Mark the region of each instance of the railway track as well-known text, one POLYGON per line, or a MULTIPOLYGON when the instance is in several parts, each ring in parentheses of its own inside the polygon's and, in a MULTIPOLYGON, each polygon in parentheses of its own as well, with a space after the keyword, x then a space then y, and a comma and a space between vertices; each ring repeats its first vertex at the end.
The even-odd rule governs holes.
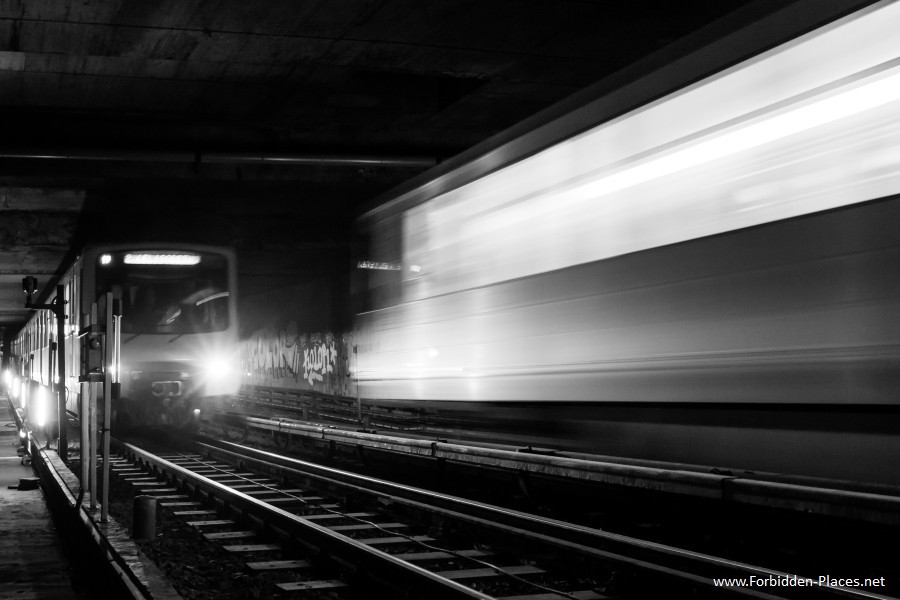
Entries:
POLYGON ((734 506, 764 508, 890 526, 900 525, 900 487, 742 470, 718 467, 593 455, 547 449, 532 450, 530 445, 507 445, 495 443, 477 443, 409 433, 395 433, 276 418, 255 417, 224 410, 205 423, 208 435, 243 442, 250 434, 269 435, 277 447, 287 450, 292 440, 327 447, 332 454, 338 446, 351 449, 355 452, 385 452, 464 465, 493 467, 517 473, 633 489, 668 492, 677 495, 717 501, 734 506))
POLYGON ((521 600, 628 598, 663 596, 724 597, 875 598, 880 596, 854 589, 822 587, 718 587, 713 579, 787 581, 788 574, 419 489, 290 458, 228 442, 196 443, 189 451, 155 453, 132 444, 118 442, 119 456, 111 466, 117 478, 130 484, 137 493, 156 496, 162 511, 201 532, 206 542, 237 556, 245 556, 245 570, 276 574, 274 585, 279 594, 316 590, 353 595, 391 594, 407 598, 503 598, 521 600))

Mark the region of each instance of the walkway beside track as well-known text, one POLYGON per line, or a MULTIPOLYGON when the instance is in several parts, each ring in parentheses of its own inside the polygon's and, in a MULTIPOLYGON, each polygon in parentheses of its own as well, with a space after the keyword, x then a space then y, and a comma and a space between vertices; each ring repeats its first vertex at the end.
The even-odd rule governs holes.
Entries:
MULTIPOLYGON (((28 446, 33 466, 22 465, 16 451, 19 444, 18 427, 27 427, 6 394, 0 392, 0 422, 3 426, 0 435, 0 521, 0 599, 39 600, 182 600, 180 596, 156 566, 141 553, 126 528, 111 518, 101 523, 99 508, 93 510, 78 501, 80 481, 50 446, 42 433, 29 430, 28 446), (27 491, 8 489, 7 485, 17 485, 21 477, 40 478, 40 488, 27 491), (78 564, 66 559, 66 546, 76 548, 78 564)), ((71 452, 80 447, 79 428, 70 424, 68 432, 71 452)))
POLYGON ((63 541, 53 522, 41 489, 36 486, 31 489, 20 489, 20 481, 37 478, 30 465, 24 465, 17 453, 19 442, 18 431, 11 407, 5 396, 0 396, 0 576, 0 597, 27 600, 82 600, 89 597, 77 591, 71 576, 73 570, 64 550, 63 541))

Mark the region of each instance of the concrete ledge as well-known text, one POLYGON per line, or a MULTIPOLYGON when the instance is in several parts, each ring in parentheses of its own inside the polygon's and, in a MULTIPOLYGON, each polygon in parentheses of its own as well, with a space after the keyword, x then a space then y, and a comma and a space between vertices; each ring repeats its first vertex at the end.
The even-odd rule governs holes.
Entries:
POLYGON ((824 481, 810 479, 802 484, 766 479, 765 474, 739 473, 713 473, 685 469, 681 464, 673 468, 592 460, 570 457, 560 454, 546 454, 480 446, 416 439, 280 420, 246 417, 244 421, 248 427, 270 431, 277 434, 305 437, 321 442, 407 454, 456 462, 490 466, 515 471, 609 485, 687 495, 735 504, 760 506, 890 525, 900 524, 900 496, 884 493, 873 493, 824 486, 824 481))

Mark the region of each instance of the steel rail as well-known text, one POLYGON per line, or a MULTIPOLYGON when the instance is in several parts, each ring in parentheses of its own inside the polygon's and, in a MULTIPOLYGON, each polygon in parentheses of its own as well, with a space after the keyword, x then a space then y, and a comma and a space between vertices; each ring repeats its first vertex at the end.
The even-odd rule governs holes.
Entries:
POLYGON ((436 492, 416 488, 279 455, 229 442, 205 440, 197 443, 198 449, 212 457, 238 462, 245 467, 253 463, 267 470, 274 466, 290 475, 315 479, 327 484, 334 484, 370 494, 388 495, 392 501, 416 508, 422 508, 483 526, 492 527, 510 534, 528 536, 541 542, 584 554, 600 560, 616 562, 634 568, 714 588, 718 592, 753 597, 832 598, 836 597, 858 600, 888 600, 886 596, 849 588, 829 587, 778 588, 785 596, 772 596, 747 588, 716 588, 713 579, 748 579, 752 575, 760 579, 781 579, 797 577, 791 574, 662 544, 564 522, 436 492))

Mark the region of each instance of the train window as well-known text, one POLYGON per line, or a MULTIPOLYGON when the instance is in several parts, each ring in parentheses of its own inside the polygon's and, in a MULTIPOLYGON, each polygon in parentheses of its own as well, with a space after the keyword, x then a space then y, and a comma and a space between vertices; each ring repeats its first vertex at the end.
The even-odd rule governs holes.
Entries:
POLYGON ((379 309, 397 304, 401 299, 403 281, 402 264, 402 238, 399 233, 400 221, 396 219, 389 219, 375 225, 371 231, 361 232, 359 252, 356 259, 352 285, 359 294, 354 307, 357 312, 365 312, 379 309))
POLYGON ((136 263, 127 261, 128 252, 106 254, 97 266, 97 298, 109 292, 122 301, 122 333, 189 334, 227 330, 229 324, 229 302, 227 261, 224 256, 211 253, 196 253, 197 262, 176 264, 148 261, 136 263))

